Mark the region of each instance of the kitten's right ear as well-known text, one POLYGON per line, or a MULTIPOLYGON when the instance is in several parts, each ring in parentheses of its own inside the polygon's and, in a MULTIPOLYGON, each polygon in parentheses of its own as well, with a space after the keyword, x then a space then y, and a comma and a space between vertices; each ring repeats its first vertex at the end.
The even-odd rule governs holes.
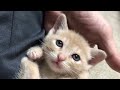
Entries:
POLYGON ((68 30, 67 18, 65 14, 61 14, 57 19, 53 27, 55 30, 63 29, 68 30))
POLYGON ((56 33, 56 31, 61 29, 64 30, 68 30, 67 18, 65 14, 61 14, 60 17, 59 15, 54 25, 50 31, 48 32, 53 34, 56 33))

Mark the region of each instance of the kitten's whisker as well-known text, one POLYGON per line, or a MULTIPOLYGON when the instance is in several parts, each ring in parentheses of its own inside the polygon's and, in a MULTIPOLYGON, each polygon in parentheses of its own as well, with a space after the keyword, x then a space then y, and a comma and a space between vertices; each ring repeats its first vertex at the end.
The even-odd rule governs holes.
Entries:
POLYGON ((49 53, 45 51, 43 52, 49 56, 51 56, 56 57, 54 53, 52 52, 53 53, 49 53))
POLYGON ((43 44, 43 47, 47 47, 49 49, 47 50, 53 51, 50 47, 45 44, 43 44))
MULTIPOLYGON (((75 71, 71 69, 71 70, 74 74, 78 76, 78 73, 80 72, 76 71, 75 71)), ((69 65, 65 64, 63 64, 67 66, 69 65)))
MULTIPOLYGON (((70 69, 74 72, 75 72, 77 76, 80 71, 76 71, 76 73, 75 70, 70 69)), ((70 63, 75 64, 73 62, 70 63)))
MULTIPOLYGON (((46 45, 48 44, 44 43, 46 42, 40 41, 43 45, 44 46, 45 46, 51 50, 53 50, 48 46, 46 45)), ((70 50, 69 54, 70 54, 74 51, 69 47, 66 47, 70 50)))
POLYGON ((50 54, 44 51, 44 53, 50 56, 50 54))
MULTIPOLYGON (((69 71, 68 70, 64 70, 69 73, 71 76, 77 75, 77 72, 74 71, 74 70, 71 69, 72 72, 74 72, 72 73, 69 71), (73 74, 73 73, 75 73, 73 74)), ((65 67, 69 67, 68 65, 63 63, 65 67)))
POLYGON ((46 46, 48 48, 52 50, 52 49, 48 47, 46 43, 42 41, 40 41, 42 44, 42 46, 46 46))

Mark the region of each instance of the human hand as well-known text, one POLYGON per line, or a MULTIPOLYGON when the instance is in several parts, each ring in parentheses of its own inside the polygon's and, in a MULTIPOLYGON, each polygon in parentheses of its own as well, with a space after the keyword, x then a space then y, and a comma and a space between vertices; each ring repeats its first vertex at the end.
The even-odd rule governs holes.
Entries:
POLYGON ((109 66, 113 69, 119 72, 120 72, 120 56, 116 48, 112 33, 112 29, 111 27, 105 19, 96 11, 62 11, 64 12, 60 11, 48 11, 47 13, 46 11, 45 20, 45 29, 48 30, 53 26, 58 16, 62 13, 66 14, 68 21, 69 28, 73 29, 77 31, 85 37, 89 42, 91 46, 94 46, 94 44, 98 44, 98 47, 103 50, 107 53, 107 57, 106 60, 109 66))

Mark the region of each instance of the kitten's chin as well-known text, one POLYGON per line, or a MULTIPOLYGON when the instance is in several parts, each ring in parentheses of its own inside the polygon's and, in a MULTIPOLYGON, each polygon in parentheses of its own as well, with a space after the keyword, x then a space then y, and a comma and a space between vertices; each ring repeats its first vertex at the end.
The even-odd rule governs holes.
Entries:
POLYGON ((62 74, 66 73, 66 72, 62 64, 57 65, 56 63, 49 60, 47 63, 51 70, 54 72, 62 74))

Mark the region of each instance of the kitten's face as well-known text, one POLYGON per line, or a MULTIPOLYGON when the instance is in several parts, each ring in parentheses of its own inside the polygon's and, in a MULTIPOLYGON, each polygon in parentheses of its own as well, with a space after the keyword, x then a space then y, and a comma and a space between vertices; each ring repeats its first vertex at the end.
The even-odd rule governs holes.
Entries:
POLYGON ((46 60, 48 64, 52 70, 58 73, 72 73, 77 74, 84 70, 87 70, 87 59, 91 58, 90 57, 90 50, 89 46, 85 40, 79 35, 72 31, 68 30, 61 30, 63 29, 59 30, 54 34, 48 35, 45 40, 45 42, 44 51, 48 54, 45 54, 46 60))

